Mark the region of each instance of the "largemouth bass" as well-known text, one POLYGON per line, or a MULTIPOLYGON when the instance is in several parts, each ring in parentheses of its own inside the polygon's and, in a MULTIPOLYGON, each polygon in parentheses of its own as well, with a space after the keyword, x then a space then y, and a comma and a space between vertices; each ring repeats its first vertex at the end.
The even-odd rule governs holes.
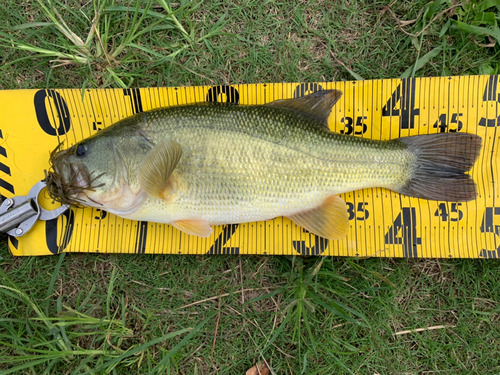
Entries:
POLYGON ((331 133, 327 124, 332 107, 343 93, 336 90, 326 90, 296 99, 279 100, 265 105, 236 105, 212 103, 193 104, 152 110, 126 118, 65 150, 54 150, 50 159, 51 166, 46 179, 50 196, 63 203, 100 208, 124 218, 170 224, 189 234, 206 237, 212 233, 212 225, 252 222, 284 216, 316 235, 335 240, 346 236, 349 226, 346 205, 338 194, 364 188, 383 187, 409 196, 432 200, 453 201, 468 201, 476 198, 475 182, 466 173, 473 165, 481 149, 481 137, 465 133, 446 133, 415 136, 386 141, 378 141, 331 133))

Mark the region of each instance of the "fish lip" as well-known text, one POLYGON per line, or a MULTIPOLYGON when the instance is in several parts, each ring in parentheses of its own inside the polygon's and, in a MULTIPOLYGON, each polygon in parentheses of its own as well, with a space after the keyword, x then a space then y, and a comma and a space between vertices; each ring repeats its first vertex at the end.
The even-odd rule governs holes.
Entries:
POLYGON ((88 188, 91 184, 90 174, 87 168, 84 164, 71 162, 70 158, 75 152, 75 145, 67 149, 59 151, 51 155, 51 168, 54 174, 58 175, 61 183, 67 186, 74 186, 80 188, 88 188))
POLYGON ((77 163, 73 163, 68 159, 72 154, 72 148, 60 151, 58 146, 51 154, 50 163, 50 167, 46 174, 45 180, 49 196, 56 201, 72 206, 79 207, 87 200, 86 190, 92 190, 94 181, 98 178, 92 179, 92 175, 84 164, 77 163))
POLYGON ((72 171, 74 177, 72 182, 71 185, 75 187, 86 189, 90 187, 91 182, 90 181, 90 175, 87 169, 84 165, 83 167, 83 168, 77 166, 74 164, 70 164, 70 167, 72 171), (85 173, 82 173, 82 168, 86 169, 85 170, 85 173))

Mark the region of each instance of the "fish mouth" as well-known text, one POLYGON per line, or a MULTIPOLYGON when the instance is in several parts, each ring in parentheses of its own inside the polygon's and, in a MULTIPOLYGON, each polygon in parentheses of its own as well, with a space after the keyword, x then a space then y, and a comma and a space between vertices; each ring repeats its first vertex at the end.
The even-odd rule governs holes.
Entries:
POLYGON ((49 171, 45 170, 45 177, 44 181, 46 184, 49 196, 54 200, 66 205, 77 207, 81 207, 87 203, 87 199, 99 205, 87 196, 87 191, 93 191, 97 188, 104 186, 104 183, 96 184, 96 182, 103 174, 97 176, 93 176, 94 172, 90 173, 85 165, 77 165, 69 161, 68 158, 71 153, 71 148, 66 150, 59 151, 60 145, 51 153, 49 162, 50 164, 49 171))

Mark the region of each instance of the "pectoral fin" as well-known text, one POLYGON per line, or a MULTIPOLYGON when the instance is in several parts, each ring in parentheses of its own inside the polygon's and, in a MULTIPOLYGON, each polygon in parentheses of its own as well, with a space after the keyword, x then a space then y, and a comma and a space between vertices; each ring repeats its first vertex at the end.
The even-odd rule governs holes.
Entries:
POLYGON ((327 198, 322 205, 314 209, 290 216, 289 219, 310 232, 321 237, 331 240, 336 240, 341 239, 347 235, 349 227, 348 215, 345 202, 338 196, 332 196, 327 198))
POLYGON ((162 199, 166 199, 170 189, 168 190, 169 178, 180 159, 182 154, 182 148, 178 143, 172 140, 160 142, 149 152, 140 167, 138 173, 138 178, 141 188, 150 196, 162 199))
POLYGON ((213 231, 211 227, 206 220, 202 219, 192 219, 190 220, 179 220, 172 223, 173 226, 181 231, 191 235, 195 235, 201 237, 209 237, 213 231))

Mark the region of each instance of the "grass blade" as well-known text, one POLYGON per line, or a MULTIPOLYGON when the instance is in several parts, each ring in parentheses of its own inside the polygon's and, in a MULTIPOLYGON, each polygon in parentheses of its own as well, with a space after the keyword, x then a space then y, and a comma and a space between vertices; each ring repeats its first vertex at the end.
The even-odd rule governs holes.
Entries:
POLYGON ((343 65, 343 66, 356 80, 361 81, 365 79, 363 77, 352 70, 347 66, 345 65, 343 65))
POLYGON ((286 326, 291 319, 293 315, 292 313, 288 313, 283 321, 278 328, 274 334, 268 341, 264 347, 264 348, 259 351, 263 354, 274 342, 280 335, 284 330, 286 326))
POLYGON ((177 336, 191 331, 193 328, 185 328, 187 329, 182 329, 165 335, 145 343, 125 352, 121 355, 93 369, 97 372, 106 369, 106 372, 110 372, 117 364, 123 360, 140 352, 154 345, 177 336))
POLYGON ((12 27, 12 30, 15 31, 23 30, 31 28, 40 27, 52 26, 55 24, 52 22, 34 22, 30 23, 27 23, 19 25, 12 27))
POLYGON ((111 300, 113 292, 113 288, 116 276, 116 268, 113 268, 110 279, 106 298, 106 310, 108 319, 111 319, 111 300))
MULTIPOLYGON (((110 7, 106 7, 102 13, 104 15, 105 14, 120 13, 125 13, 129 12, 130 8, 131 7, 125 6, 108 6, 110 7)), ((136 11, 140 14, 145 14, 151 17, 162 19, 162 20, 166 18, 164 14, 150 10, 140 9, 136 11)))
POLYGON ((287 290, 289 288, 285 287, 281 287, 283 288, 279 288, 271 292, 264 295, 253 298, 245 302, 245 304, 249 304, 265 299, 269 298, 275 295, 283 292, 287 290))
POLYGON ((177 353, 195 334, 199 332, 204 325, 215 316, 219 313, 218 312, 214 313, 204 320, 194 328, 176 345, 170 350, 167 354, 157 365, 152 372, 154 373, 159 369, 177 353))
POLYGON ((37 365, 47 362, 53 358, 48 357, 50 358, 44 358, 28 362, 14 367, 9 369, 0 371, 0 375, 6 375, 14 373, 21 373, 21 369, 22 370, 29 368, 32 368, 37 365))
POLYGON ((466 23, 459 21, 454 21, 454 25, 459 29, 468 33, 474 34, 477 35, 487 35, 492 37, 495 38, 498 43, 500 43, 500 28, 496 25, 491 28, 482 27, 470 25, 466 23))
POLYGON ((314 298, 315 302, 329 311, 343 319, 355 324, 367 327, 369 326, 365 316, 359 312, 338 301, 336 301, 330 298, 324 297, 328 299, 328 302, 325 302, 321 296, 311 293, 313 295, 312 298, 314 298), (347 312, 361 319, 364 323, 357 321, 347 314, 347 312))
POLYGON ((65 258, 66 252, 65 254, 64 252, 60 254, 58 261, 55 267, 50 281, 48 290, 47 290, 45 306, 45 313, 48 317, 49 314, 50 298, 52 296, 56 279, 59 274, 60 270, 60 269, 65 258))
POLYGON ((433 58, 439 55, 439 54, 442 50, 442 46, 438 46, 417 60, 414 65, 408 68, 401 76, 401 78, 407 78, 411 76, 413 77, 415 72, 423 67, 433 58))

